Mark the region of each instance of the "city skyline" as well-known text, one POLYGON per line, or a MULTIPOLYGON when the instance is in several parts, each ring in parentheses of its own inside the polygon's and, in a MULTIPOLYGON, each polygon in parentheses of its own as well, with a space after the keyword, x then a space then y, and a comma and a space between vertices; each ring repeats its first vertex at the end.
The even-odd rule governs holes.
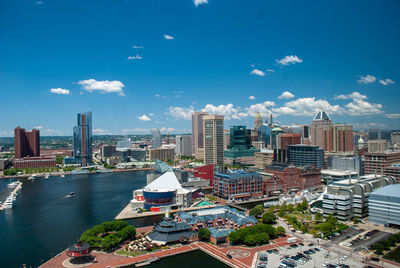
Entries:
POLYGON ((250 4, 215 0, 195 2, 188 0, 163 2, 149 1, 110 2, 106 1, 68 2, 26 1, 21 4, 10 1, 0 2, 3 41, 0 46, 0 87, 6 101, 0 106, 0 137, 12 137, 14 128, 19 125, 40 130, 42 136, 71 136, 75 115, 82 110, 94 112, 93 134, 150 134, 151 128, 160 128, 162 133, 191 133, 191 111, 206 111, 212 114, 224 115, 226 129, 233 125, 253 126, 255 113, 260 112, 264 119, 272 111, 275 121, 282 124, 301 123, 310 124, 317 110, 325 110, 334 122, 353 124, 355 129, 383 128, 400 129, 400 111, 397 106, 400 95, 398 86, 400 74, 396 64, 400 59, 397 49, 400 39, 395 33, 400 26, 397 17, 400 5, 397 1, 378 2, 340 1, 334 4, 292 1, 290 6, 283 3, 267 3, 258 0, 250 4))

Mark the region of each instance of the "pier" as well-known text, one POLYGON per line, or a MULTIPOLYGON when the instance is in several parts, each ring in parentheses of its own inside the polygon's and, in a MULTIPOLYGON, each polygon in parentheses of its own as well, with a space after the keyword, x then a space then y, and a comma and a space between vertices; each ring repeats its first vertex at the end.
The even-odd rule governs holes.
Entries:
POLYGON ((0 210, 4 210, 5 208, 5 201, 8 197, 12 197, 16 195, 16 193, 20 190, 22 186, 22 182, 18 182, 17 186, 14 188, 8 188, 8 187, 0 193, 0 200, 1 204, 0 206, 0 210))

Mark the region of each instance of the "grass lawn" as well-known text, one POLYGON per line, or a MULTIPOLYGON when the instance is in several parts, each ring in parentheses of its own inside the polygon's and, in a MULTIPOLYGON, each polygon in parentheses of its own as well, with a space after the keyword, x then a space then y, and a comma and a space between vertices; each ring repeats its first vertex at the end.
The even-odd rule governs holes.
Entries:
POLYGON ((305 220, 312 220, 312 216, 307 214, 303 214, 300 212, 290 212, 292 213, 288 213, 285 215, 292 217, 296 217, 298 221, 305 220))
POLYGON ((398 263, 400 263, 400 246, 398 246, 398 247, 389 253, 384 256, 385 259, 388 259, 394 261, 398 263))

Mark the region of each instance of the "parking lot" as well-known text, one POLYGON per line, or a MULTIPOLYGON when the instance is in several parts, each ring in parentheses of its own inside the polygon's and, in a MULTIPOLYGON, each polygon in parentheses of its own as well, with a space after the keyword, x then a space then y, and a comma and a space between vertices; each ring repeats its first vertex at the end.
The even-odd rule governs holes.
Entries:
POLYGON ((360 238, 358 238, 352 241, 352 246, 355 251, 359 251, 372 245, 389 237, 393 234, 385 232, 378 231, 378 232, 374 234, 370 237, 368 239, 364 239, 364 237, 360 238))
POLYGON ((365 231, 362 229, 358 229, 351 227, 348 228, 342 231, 341 232, 339 235, 333 237, 331 241, 334 243, 338 244, 341 242, 351 238, 365 231))
POLYGON ((257 262, 256 267, 262 268, 263 267, 271 268, 284 267, 299 267, 303 268, 320 267, 336 267, 328 264, 335 265, 339 263, 344 265, 341 267, 363 267, 362 264, 346 256, 326 250, 320 247, 314 245, 310 246, 307 244, 303 246, 299 245, 296 248, 287 246, 278 248, 279 252, 278 253, 270 252, 265 251, 259 252, 259 256, 262 255, 268 255, 268 260, 265 267, 258 259, 257 262), (314 251, 309 252, 310 248, 314 251), (284 265, 280 266, 283 261, 284 265), (316 251, 315 248, 319 248, 316 251))

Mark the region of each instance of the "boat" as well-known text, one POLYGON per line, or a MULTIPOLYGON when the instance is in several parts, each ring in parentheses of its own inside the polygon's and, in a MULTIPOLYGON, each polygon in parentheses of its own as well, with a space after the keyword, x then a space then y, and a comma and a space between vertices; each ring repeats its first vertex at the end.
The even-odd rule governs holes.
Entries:
POLYGON ((109 173, 114 171, 111 169, 101 169, 96 171, 98 172, 96 173, 109 173))
POLYGON ((62 173, 61 178, 65 178, 65 175, 63 174, 62 173))
POLYGON ((50 175, 48 173, 44 175, 45 179, 48 179, 50 175))
POLYGON ((28 180, 36 180, 36 176, 34 175, 33 175, 29 177, 28 180))
POLYGON ((75 196, 75 192, 70 192, 70 193, 66 195, 66 197, 70 198, 75 196))
POLYGON ((18 185, 18 181, 14 181, 14 182, 9 183, 7 187, 10 188, 14 188, 18 185))
POLYGON ((10 196, 11 197, 8 197, 4 203, 5 204, 4 208, 7 209, 11 209, 14 205, 15 198, 14 200, 14 198, 10 196))
POLYGON ((76 169, 72 171, 71 172, 72 176, 73 175, 88 174, 90 172, 86 169, 79 169, 81 170, 76 169))

